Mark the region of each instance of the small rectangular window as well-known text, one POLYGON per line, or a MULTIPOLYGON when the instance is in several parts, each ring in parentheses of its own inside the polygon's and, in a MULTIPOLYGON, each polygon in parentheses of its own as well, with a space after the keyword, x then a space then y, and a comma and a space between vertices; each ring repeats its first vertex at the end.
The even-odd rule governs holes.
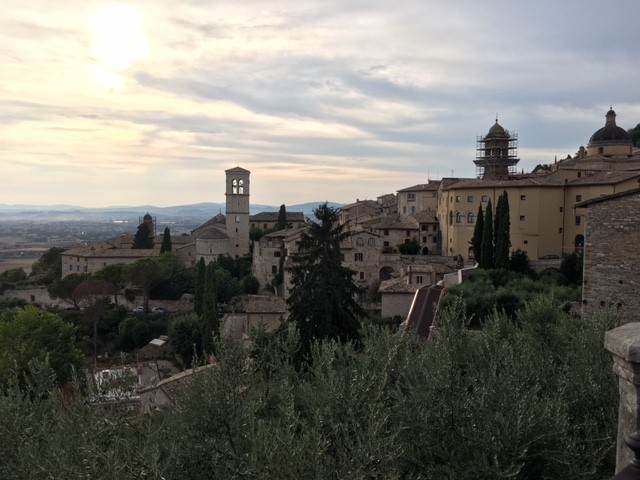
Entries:
POLYGON ((526 195, 520 195, 520 199, 521 201, 525 201, 526 199, 526 195))
POLYGON ((481 199, 482 203, 487 203, 488 201, 488 196, 486 195, 482 195, 481 199))
POLYGON ((360 280, 365 280, 365 272, 359 272, 359 276, 360 280))
POLYGON ((415 201, 415 193, 407 193, 407 201, 415 201))
POLYGON ((527 245, 528 245, 528 240, 524 240, 524 244, 527 245))
POLYGON ((574 201, 578 202, 581 202, 582 200, 582 195, 576 195, 576 200, 574 201))
POLYGON ((410 230, 406 230, 406 236, 409 237, 411 236, 411 232, 410 230))
POLYGON ((279 251, 274 251, 274 257, 281 257, 281 252, 279 251))
POLYGON ((468 203, 473 203, 474 201, 474 196, 470 195, 467 198, 468 203))
POLYGON ((526 216, 522 215, 519 217, 520 221, 525 221, 525 217, 526 216))
POLYGON ((562 227, 560 227, 558 233, 562 233, 563 230, 562 227))
POLYGON ((427 243, 427 238, 428 237, 424 236, 422 238, 422 243, 427 243))
POLYGON ((357 261, 363 261, 363 253, 355 253, 354 256, 354 260, 357 261))
POLYGON ((456 203, 460 203, 461 201, 461 196, 456 196, 456 203))
POLYGON ((581 225, 581 216, 577 216, 579 215, 575 216, 575 225, 577 226, 581 225))
POLYGON ((272 265, 271 270, 274 275, 278 273, 278 267, 276 265, 272 265))
POLYGON ((563 207, 561 207, 563 206, 559 207, 559 212, 562 213, 563 211, 563 207))
POLYGON ((421 275, 417 275, 416 278, 416 283, 418 284, 422 284, 423 282, 423 276, 421 275))

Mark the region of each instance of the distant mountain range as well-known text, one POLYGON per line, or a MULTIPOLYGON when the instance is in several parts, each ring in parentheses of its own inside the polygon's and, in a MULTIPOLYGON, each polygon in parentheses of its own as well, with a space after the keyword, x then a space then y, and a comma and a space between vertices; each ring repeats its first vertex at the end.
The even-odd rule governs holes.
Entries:
MULTIPOLYGON (((148 213, 156 217, 158 221, 163 223, 176 221, 187 222, 196 222, 205 221, 219 213, 224 213, 226 207, 224 203, 197 203, 197 204, 160 207, 150 205, 134 206, 113 206, 101 208, 92 208, 69 205, 14 205, 0 204, 0 221, 27 221, 31 222, 40 221, 54 222, 59 221, 133 221, 137 222, 138 218, 148 213)), ((325 202, 310 202, 296 205, 286 205, 287 211, 303 212, 307 216, 311 216, 314 208, 325 202)), ((279 211, 279 206, 252 204, 249 213, 254 214, 262 212, 279 211)), ((344 205, 332 202, 327 202, 331 206, 336 208, 344 205)))

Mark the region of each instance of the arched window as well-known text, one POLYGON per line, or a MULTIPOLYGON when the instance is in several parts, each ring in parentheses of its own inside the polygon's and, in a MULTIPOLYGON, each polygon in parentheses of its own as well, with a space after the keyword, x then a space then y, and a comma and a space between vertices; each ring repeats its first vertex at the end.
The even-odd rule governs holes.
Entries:
POLYGON ((242 178, 240 181, 239 179, 238 186, 239 186, 238 191, 239 194, 243 194, 244 192, 244 186, 242 178))
POLYGON ((375 246, 375 238, 371 237, 368 240, 368 245, 373 246, 375 246))
POLYGON ((475 214, 472 212, 468 212, 467 215, 467 223, 470 224, 474 224, 475 222, 475 214))
POLYGON ((232 182, 232 192, 233 194, 237 194, 238 192, 238 181, 235 179, 233 179, 232 182))
POLYGON ((456 212, 455 221, 456 224, 458 224, 462 223, 462 216, 461 212, 456 212))

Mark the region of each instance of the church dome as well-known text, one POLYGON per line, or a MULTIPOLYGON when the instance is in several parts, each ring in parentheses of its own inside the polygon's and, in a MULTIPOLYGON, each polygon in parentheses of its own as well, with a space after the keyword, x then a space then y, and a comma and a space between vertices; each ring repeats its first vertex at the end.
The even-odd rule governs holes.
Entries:
POLYGON ((589 146, 596 145, 616 144, 617 145, 632 145, 632 141, 629 133, 622 128, 616 125, 616 112, 611 108, 607 113, 605 126, 596 131, 591 137, 589 141, 589 146))
POLYGON ((504 138, 509 137, 509 135, 507 131, 499 124, 497 118, 496 121, 494 125, 490 128, 486 138, 504 138))
POLYGON ((143 220, 146 221, 152 221, 152 217, 148 212, 144 215, 143 220))

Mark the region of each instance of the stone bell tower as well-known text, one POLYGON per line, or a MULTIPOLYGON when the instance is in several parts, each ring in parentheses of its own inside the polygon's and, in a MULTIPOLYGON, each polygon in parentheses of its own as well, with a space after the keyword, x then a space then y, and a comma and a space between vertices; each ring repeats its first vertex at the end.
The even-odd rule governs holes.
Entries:
POLYGON ((226 177, 226 230, 229 240, 229 255, 233 258, 238 258, 250 252, 249 231, 250 199, 250 171, 239 167, 236 167, 225 171, 226 177))

